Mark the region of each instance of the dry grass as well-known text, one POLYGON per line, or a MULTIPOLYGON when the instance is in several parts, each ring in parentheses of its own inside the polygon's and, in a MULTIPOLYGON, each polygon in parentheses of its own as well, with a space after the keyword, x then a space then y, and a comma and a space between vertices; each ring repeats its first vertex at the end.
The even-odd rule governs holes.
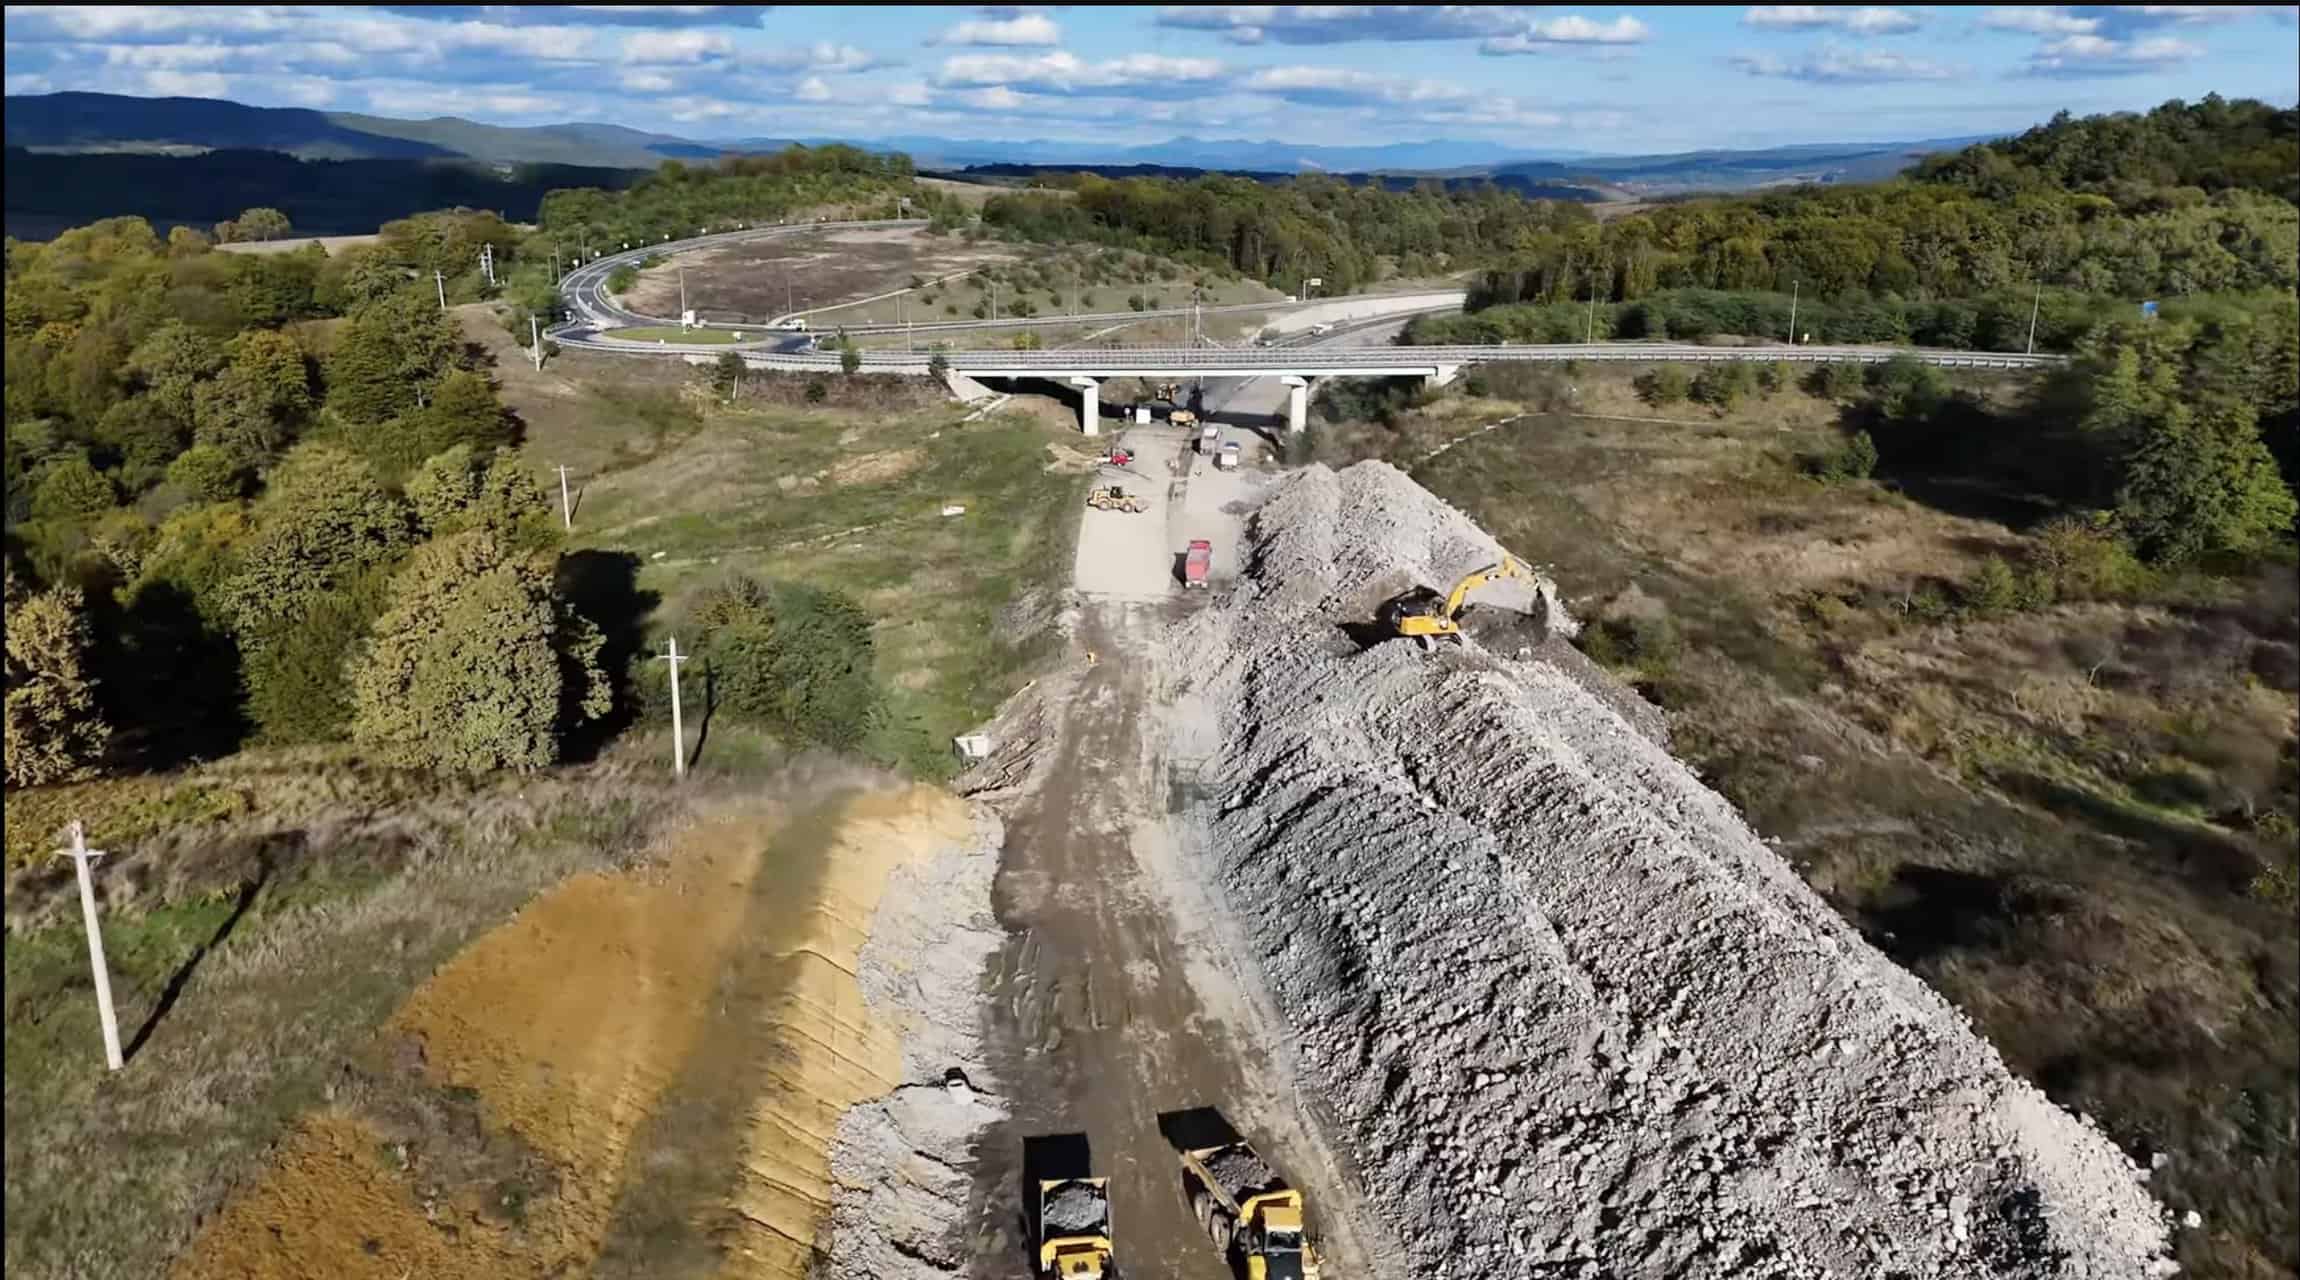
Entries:
MULTIPOLYGON (((637 851, 667 811, 667 789, 609 764, 405 803, 355 802, 332 808, 290 800, 279 817, 263 811, 136 846, 105 868, 109 952, 123 1035, 134 1048, 125 1071, 103 1072, 79 929, 72 922, 14 932, 7 938, 6 1258, 8 1274, 30 1277, 155 1277, 234 1184, 252 1174, 292 1118, 328 1098, 349 1055, 407 992, 466 941, 572 870, 612 865, 637 851)), ((308 767, 309 792, 373 793, 355 778, 329 785, 308 767)), ((59 894, 59 886, 11 886, 11 914, 19 893, 59 894)))
POLYGON ((2207 1225, 2180 1238, 2189 1273, 2250 1279, 2292 1273, 2300 1212, 2295 1136, 2300 968, 2289 891, 2295 802, 2294 613, 2288 567, 2249 583, 2177 582, 2157 604, 2070 604, 2031 613, 1927 620, 1909 606, 1930 583, 1948 599, 1984 556, 2021 552, 2016 530, 1932 509, 1872 484, 1826 486, 1797 474, 1795 455, 1830 443, 1832 409, 1791 393, 1719 416, 1681 406, 1663 424, 1605 372, 1579 378, 1579 404, 1609 417, 1529 416, 1477 434, 1522 407, 1486 403, 1412 410, 1393 429, 1356 427, 1328 449, 1364 442, 1405 461, 1458 438, 1417 474, 1522 554, 1551 564, 1581 611, 1682 640, 1659 660, 1624 658, 1624 669, 1669 710, 1674 742, 1851 920, 1972 1014, 2012 1062, 2065 1103, 2093 1114, 2134 1153, 2168 1160, 2151 1184, 2177 1210, 2198 1209, 2207 1225))

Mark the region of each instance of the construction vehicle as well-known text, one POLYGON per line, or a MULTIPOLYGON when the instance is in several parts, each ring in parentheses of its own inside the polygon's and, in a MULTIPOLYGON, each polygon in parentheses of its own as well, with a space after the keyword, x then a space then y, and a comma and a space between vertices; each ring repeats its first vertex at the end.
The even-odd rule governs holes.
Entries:
POLYGON ((1153 399, 1172 405, 1179 405, 1182 390, 1180 382, 1170 382, 1157 385, 1154 390, 1153 399))
POLYGON ((1129 466, 1133 460, 1133 452, 1122 444, 1112 446, 1104 460, 1107 465, 1122 467, 1129 466))
POLYGON ((1139 513, 1147 511, 1147 500, 1138 494, 1129 494, 1121 486, 1097 487, 1091 491, 1087 500, 1089 507, 1097 510, 1139 513))
POLYGON ((1242 1140, 1215 1146, 1183 1150, 1181 1160, 1191 1186, 1192 1210, 1218 1250, 1226 1255, 1234 1244, 1244 1261, 1247 1280, 1317 1280, 1320 1265, 1304 1233, 1304 1197, 1242 1140))
POLYGON ((1172 425, 1186 429, 1194 427, 1198 424, 1198 417, 1193 411, 1177 408, 1170 412, 1168 420, 1172 425))
POLYGON ((1497 580, 1530 577, 1530 573, 1522 563, 1505 553, 1500 561, 1462 577, 1445 597, 1427 587, 1416 587, 1382 604, 1376 620, 1395 636, 1416 638, 1425 648, 1434 646, 1438 638, 1451 638, 1458 644, 1462 640, 1458 617, 1471 591, 1497 580))
POLYGON ((1240 466, 1241 453, 1240 446, 1235 442, 1223 442, 1220 451, 1216 456, 1216 465, 1219 470, 1235 470, 1240 466))
POLYGON ((1107 1177, 1042 1180, 1039 1184, 1039 1268, 1042 1276, 1059 1280, 1101 1280, 1114 1274, 1107 1177))
POLYGON ((1208 589, 1209 579, 1211 553, 1211 544, 1209 540, 1200 539, 1189 542, 1184 561, 1184 589, 1208 589))
POLYGON ((1196 441, 1196 452, 1202 455, 1211 455, 1217 452, 1220 446, 1220 429, 1211 423, 1202 425, 1196 441))

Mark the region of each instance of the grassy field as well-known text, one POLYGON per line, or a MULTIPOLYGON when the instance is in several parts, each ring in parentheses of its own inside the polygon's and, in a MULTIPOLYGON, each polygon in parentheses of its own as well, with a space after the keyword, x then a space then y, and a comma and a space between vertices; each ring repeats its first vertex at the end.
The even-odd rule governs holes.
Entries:
MULTIPOLYGON (((642 326, 607 331, 604 335, 620 341, 684 343, 689 344, 731 344, 739 340, 734 330, 699 328, 682 329, 675 326, 650 327, 642 326)), ((752 341, 765 335, 765 330, 751 332, 748 336, 752 341)))
POLYGON ((638 589, 657 599, 650 632, 666 636, 678 625, 697 591, 732 574, 810 582, 852 594, 880 619, 873 638, 889 706, 869 739, 868 754, 923 776, 942 777, 955 765, 950 738, 983 721, 1015 686, 1043 641, 1068 564, 1087 458, 1054 428, 1018 415, 960 425, 963 409, 948 405, 867 412, 740 404, 697 411, 690 429, 659 456, 586 482, 577 542, 627 550, 639 557, 638 589))
POLYGON ((1720 416, 1693 405, 1651 409, 1630 391, 1627 372, 1577 371, 1400 408, 1390 423, 1327 427, 1318 447, 1330 461, 1384 455, 1469 512, 1516 552, 1548 565, 1591 627, 1585 645, 1668 710, 1675 747, 1868 936, 1967 1010, 2013 1064, 2066 1105, 2091 1113, 2136 1156, 2164 1158, 2151 1184, 2176 1211, 2198 1210, 2204 1225, 2179 1238, 2188 1274, 2251 1278, 2292 1275, 2300 1211, 2294 1131, 2300 985, 2293 914, 2294 692, 2300 668, 2292 566, 2280 563, 2234 579, 2170 578, 2137 599, 1986 611, 1959 603, 1988 556, 2022 564, 2034 542, 2021 528, 1924 506, 1885 482, 1821 483, 1800 462, 1840 445, 1839 406, 1787 391, 1720 416))
MULTIPOLYGON (((332 1097, 348 1060, 402 997, 467 940, 497 923, 540 889, 576 870, 612 866, 642 846, 670 800, 651 757, 642 775, 614 763, 469 787, 327 764, 311 757, 243 757, 205 768, 174 784, 244 798, 231 816, 204 822, 185 817, 152 839, 105 816, 106 790, 44 789, 51 806, 90 812, 97 843, 117 850, 105 875, 107 949, 128 1066, 105 1072, 69 870, 23 867, 10 876, 6 976, 6 1272, 23 1277, 158 1276, 228 1190, 261 1167, 268 1147, 296 1116, 332 1097)), ((38 818, 9 797, 9 843, 38 818)))

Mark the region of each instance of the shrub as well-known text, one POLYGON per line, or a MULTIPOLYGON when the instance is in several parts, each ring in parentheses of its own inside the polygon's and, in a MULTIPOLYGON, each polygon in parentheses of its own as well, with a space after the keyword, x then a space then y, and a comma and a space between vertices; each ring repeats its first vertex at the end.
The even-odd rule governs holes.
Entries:
POLYGON ((177 457, 167 468, 167 480, 195 500, 205 503, 226 501, 242 496, 245 482, 244 474, 227 450, 215 445, 195 445, 177 457))
POLYGON ((627 264, 615 267, 608 275, 607 286, 611 293, 620 294, 627 292, 636 281, 638 272, 631 266, 627 264))
POLYGON ((279 744, 338 741, 346 734, 351 718, 351 687, 347 661, 363 640, 382 605, 387 578, 381 572, 369 572, 343 588, 315 595, 293 618, 277 621, 243 643, 243 676, 247 693, 246 713, 264 742, 279 744))
POLYGON ((1682 367, 1672 364, 1662 366, 1637 378, 1635 384, 1638 393, 1648 404, 1658 407, 1674 404, 1686 400, 1691 388, 1691 379, 1682 367))
POLYGON ((111 509, 117 501, 117 490, 111 478, 96 470, 84 456, 73 455, 51 464, 45 470, 32 496, 30 511, 35 520, 60 520, 92 515, 111 509))
POLYGON ((88 776, 105 751, 111 733, 97 709, 87 662, 92 635, 79 589, 66 586, 31 595, 20 587, 11 568, 5 583, 5 777, 10 787, 38 786, 88 776))
POLYGON ((1694 380, 1691 388, 1693 398, 1723 413, 1735 408, 1754 386, 1755 373, 1749 364, 1735 361, 1705 366, 1694 380))
POLYGON ((928 375, 938 381, 946 379, 950 369, 950 364, 946 354, 937 349, 930 356, 927 366, 928 375))
POLYGON ((2105 520, 2063 516, 2051 520, 2037 532, 2029 560, 2051 600, 2126 600, 2147 591, 2152 575, 2105 520))
POLYGON ((705 595, 695 615, 704 632, 700 650, 720 698, 731 708, 797 738, 836 747, 853 747, 867 734, 879 703, 873 671, 874 655, 870 617, 858 604, 837 592, 800 584, 763 585, 746 578, 737 578, 705 595))
POLYGON ((1806 377, 1806 390, 1813 396, 1834 401, 1841 401, 1851 396, 1861 387, 1863 375, 1859 366, 1841 362, 1817 364, 1806 377))
POLYGON ((474 529, 420 547, 390 582, 388 609, 375 621, 372 639, 352 660, 352 738, 378 758, 391 763, 462 770, 541 767, 557 760, 565 734, 609 710, 609 686, 598 665, 601 633, 560 601, 544 568, 530 558, 514 556, 490 533, 474 529))
POLYGON ((2000 557, 1992 555, 1984 559, 1972 578, 1962 589, 1962 601, 1968 610, 1985 617, 2000 614, 2018 607, 2021 601, 2022 588, 2011 567, 2000 557))
POLYGON ((811 379, 806 383, 803 394, 806 402, 816 404, 823 403, 827 398, 827 385, 820 379, 811 379))

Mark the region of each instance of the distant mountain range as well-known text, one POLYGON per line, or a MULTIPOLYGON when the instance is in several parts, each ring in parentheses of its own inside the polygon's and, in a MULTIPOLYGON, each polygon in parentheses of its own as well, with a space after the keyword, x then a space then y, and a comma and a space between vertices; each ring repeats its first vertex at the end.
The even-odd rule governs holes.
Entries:
MULTIPOLYGON (((981 141, 922 135, 852 140, 856 146, 908 153, 923 169, 962 170, 983 166, 1125 166, 1273 173, 1329 172, 1460 178, 1491 176, 1514 188, 1583 186, 1612 199, 1707 189, 1732 190, 1785 182, 1872 180, 1898 171, 1926 152, 1962 147, 1982 137, 1627 156, 1576 150, 1445 140, 1360 146, 1320 146, 1286 142, 1180 137, 1153 144, 1121 145, 1061 140, 981 141)), ((214 99, 157 98, 70 92, 5 98, 5 144, 35 152, 193 154, 215 150, 272 150, 304 159, 467 160, 500 167, 534 163, 645 170, 669 160, 705 160, 731 152, 775 150, 799 141, 813 146, 839 139, 767 137, 699 140, 596 122, 507 128, 450 117, 414 120, 294 108, 267 108, 214 99)))

